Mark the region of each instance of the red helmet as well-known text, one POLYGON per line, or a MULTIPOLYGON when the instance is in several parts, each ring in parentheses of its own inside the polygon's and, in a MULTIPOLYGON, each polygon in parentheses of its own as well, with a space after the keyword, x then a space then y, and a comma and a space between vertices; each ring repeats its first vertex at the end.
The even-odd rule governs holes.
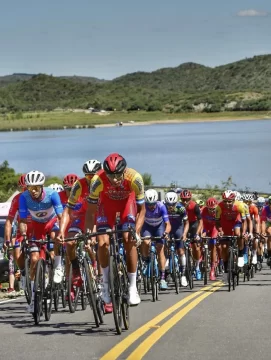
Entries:
POLYGON ((79 179, 79 177, 75 174, 69 174, 65 176, 63 180, 63 184, 64 188, 71 188, 75 182, 75 181, 79 179))
POLYGON ((181 191, 180 196, 181 199, 190 199, 192 197, 192 193, 187 189, 185 189, 181 191))
POLYGON ((212 198, 208 198, 206 202, 206 206, 209 208, 216 208, 217 204, 218 204, 218 202, 215 198, 211 197, 212 198))
POLYGON ((19 179, 18 182, 18 186, 24 188, 26 188, 25 178, 26 174, 22 174, 19 179))
POLYGON ((223 192, 222 197, 225 200, 235 200, 236 195, 235 194, 232 190, 227 190, 223 192))
POLYGON ((119 174, 123 173, 126 168, 127 164, 126 161, 120 154, 116 153, 112 153, 104 160, 103 167, 104 171, 108 174, 119 174))

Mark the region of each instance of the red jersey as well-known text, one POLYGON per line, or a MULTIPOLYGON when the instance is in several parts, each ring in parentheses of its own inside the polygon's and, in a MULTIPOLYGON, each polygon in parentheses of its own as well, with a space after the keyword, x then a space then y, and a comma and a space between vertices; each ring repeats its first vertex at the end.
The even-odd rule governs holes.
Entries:
MULTIPOLYGON (((18 223, 20 222, 19 211, 19 200, 21 193, 18 193, 12 200, 8 215, 11 219, 12 220, 16 219, 18 223)), ((27 233, 28 239, 31 235, 32 231, 32 218, 30 214, 31 213, 28 213, 27 220, 27 233)), ((16 236, 17 238, 20 237, 20 233, 19 228, 18 226, 16 236)))
POLYGON ((191 200, 186 208, 186 210, 188 217, 189 223, 192 223, 196 221, 201 220, 201 214, 200 209, 197 203, 191 200))
POLYGON ((205 233, 206 231, 207 236, 209 236, 213 238, 216 238, 218 232, 216 228, 215 211, 213 214, 209 212, 207 207, 203 207, 201 214, 203 222, 203 228, 205 233))

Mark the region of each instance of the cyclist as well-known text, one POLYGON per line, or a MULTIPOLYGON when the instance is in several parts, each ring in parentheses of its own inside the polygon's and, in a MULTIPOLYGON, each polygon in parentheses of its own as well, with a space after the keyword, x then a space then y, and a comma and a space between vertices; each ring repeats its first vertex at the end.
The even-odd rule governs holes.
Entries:
MULTIPOLYGON (((144 197, 144 183, 141 175, 133 169, 127 167, 126 161, 119 153, 112 153, 105 158, 103 165, 103 169, 98 172, 91 181, 88 208, 86 216, 86 228, 92 231, 95 223, 96 213, 97 211, 97 231, 113 228, 116 220, 116 213, 120 212, 120 224, 123 230, 127 229, 128 225, 134 226, 137 236, 136 243, 132 238, 128 231, 123 233, 123 239, 124 243, 129 281, 129 296, 128 301, 130 305, 137 305, 141 301, 136 287, 137 263, 137 250, 135 245, 140 242, 140 232, 143 224, 146 211, 144 197), (98 200, 99 205, 97 210, 98 200)), ((98 254, 103 273, 103 281, 102 294, 105 305, 106 312, 112 312, 112 305, 109 293, 108 281, 109 267, 108 262, 109 258, 108 255, 109 239, 108 235, 98 235, 98 254)))
MULTIPOLYGON (((188 216, 189 226, 189 230, 190 238, 194 238, 196 240, 200 240, 200 235, 202 228, 202 219, 199 206, 196 202, 192 200, 192 193, 187 189, 183 189, 180 195, 181 201, 185 208, 188 216)), ((201 279, 201 272, 199 267, 201 255, 201 249, 196 243, 192 243, 192 250, 193 258, 196 264, 196 279, 199 280, 201 279)))
MULTIPOLYGON (((64 210, 66 207, 71 190, 74 184, 79 178, 76 174, 68 174, 64 177, 63 182, 63 187, 62 185, 58 185, 55 189, 56 191, 61 187, 63 190, 59 192, 60 199, 64 210)), ((57 255, 59 254, 59 248, 58 244, 55 244, 54 250, 56 255, 54 261, 55 268, 54 273, 54 281, 55 283, 59 283, 61 282, 64 275, 62 265, 61 266, 62 261, 61 256, 57 255)), ((76 218, 72 219, 70 223, 67 227, 68 231, 66 231, 66 236, 72 225, 76 220, 76 218)), ((66 264, 66 274, 69 274, 69 262, 67 259, 66 264)), ((79 210, 82 208, 82 204, 77 204, 76 209, 79 210)), ((62 220, 64 215, 63 213, 62 220)), ((80 218, 78 221, 80 222, 80 218)))
MULTIPOLYGON (((235 193, 231 190, 225 190, 222 195, 223 200, 220 202, 216 208, 216 227, 218 231, 218 236, 222 237, 223 235, 230 236, 234 235, 238 237, 238 246, 239 250, 238 257, 238 267, 244 267, 244 258, 243 254, 244 244, 244 237, 246 233, 247 227, 247 219, 246 210, 243 203, 239 202, 235 202, 235 193)), ((223 241, 221 244, 222 246, 222 260, 223 258, 225 272, 227 272, 228 256, 228 242, 223 241)))
POLYGON ((216 279, 215 273, 216 257, 216 240, 218 232, 217 233, 215 215, 216 209, 218 202, 215 198, 211 197, 212 198, 208 198, 206 202, 206 206, 202 209, 201 216, 202 216, 203 224, 202 237, 206 236, 211 237, 211 238, 208 245, 210 251, 211 257, 211 270, 209 276, 211 281, 217 280, 216 279))
MULTIPOLYGON (((24 238, 27 234, 27 220, 28 212, 30 213, 32 221, 32 239, 40 239, 53 232, 58 229, 57 220, 60 220, 62 215, 63 210, 58 193, 52 189, 44 187, 45 176, 42 172, 34 170, 25 175, 25 182, 27 186, 27 190, 21 194, 19 201, 19 214, 20 218, 19 225, 20 232, 24 238)), ((45 246, 40 246, 33 242, 30 246, 30 275, 32 295, 31 303, 28 308, 28 312, 33 312, 34 308, 33 297, 35 272, 36 266, 40 256, 45 259, 45 246)))
MULTIPOLYGON (((14 247, 14 251, 9 251, 9 285, 8 294, 15 295, 14 284, 14 259, 21 273, 21 287, 24 291, 25 283, 25 279, 24 266, 25 260, 23 255, 20 250, 20 243, 22 239, 18 226, 17 228, 16 235, 13 239, 12 237, 12 225, 15 221, 19 221, 18 210, 19 212, 19 200, 21 193, 26 190, 25 177, 25 173, 19 177, 18 182, 18 187, 20 191, 12 200, 7 219, 5 225, 5 233, 4 238, 5 240, 4 247, 8 247, 9 242, 11 241, 11 245, 14 247)), ((32 224, 30 214, 28 214, 27 221, 27 235, 30 239, 32 230, 32 224)))
MULTIPOLYGON (((260 232, 262 232, 262 228, 261 223, 262 225, 262 219, 261 214, 262 216, 262 211, 265 205, 266 205, 266 201, 264 197, 258 197, 256 204, 257 208, 258 208, 260 225, 260 232)), ((263 255, 265 255, 266 258, 267 256, 267 240, 265 237, 263 243, 262 242, 262 241, 260 242, 258 252, 258 262, 259 260, 261 261, 263 255)))
POLYGON ((178 202, 178 194, 173 191, 168 191, 165 196, 165 202, 164 200, 166 206, 171 227, 170 235, 177 239, 183 239, 175 243, 177 252, 179 256, 180 267, 181 279, 181 286, 186 287, 188 284, 185 274, 186 266, 186 258, 184 248, 184 242, 187 238, 187 234, 189 229, 188 217, 184 206, 178 202))
MULTIPOLYGON (((158 201, 158 194, 156 190, 152 189, 148 189, 145 193, 146 214, 143 226, 141 232, 142 237, 150 236, 161 237, 161 239, 156 241, 156 249, 158 257, 158 261, 160 270, 160 286, 161 290, 167 290, 167 283, 165 279, 165 275, 166 259, 164 249, 165 242, 168 238, 171 228, 168 215, 166 206, 162 202, 158 201)), ((144 261, 148 261, 148 257, 150 242, 149 240, 144 240, 141 249, 142 253, 142 257, 144 261)))
MULTIPOLYGON (((83 170, 85 177, 78 179, 74 182, 69 195, 60 225, 60 232, 58 238, 59 241, 64 240, 66 231, 68 231, 69 237, 73 237, 79 233, 84 232, 85 228, 85 218, 87 207, 87 199, 89 195, 89 188, 91 180, 98 171, 102 169, 102 163, 94 159, 84 163, 83 170)), ((69 272, 70 264, 72 265, 73 271, 73 286, 81 287, 82 281, 80 273, 78 259, 76 256, 76 241, 66 242, 66 252, 67 256, 66 267, 67 275, 69 272)), ((74 293, 70 295, 74 298, 74 293)))
POLYGON ((263 235, 267 235, 267 251, 268 255, 267 264, 269 267, 271 263, 271 196, 267 199, 268 201, 268 205, 264 206, 263 211, 262 209, 261 219, 262 223, 261 224, 262 229, 261 230, 263 235))
MULTIPOLYGON (((252 224, 254 232, 259 233, 260 231, 260 223, 259 212, 257 206, 253 203, 254 195, 249 193, 247 193, 242 195, 244 203, 248 206, 250 217, 251 221, 252 219, 252 224)), ((256 265, 257 263, 257 255, 258 241, 257 237, 254 237, 253 241, 252 258, 252 264, 256 265)))

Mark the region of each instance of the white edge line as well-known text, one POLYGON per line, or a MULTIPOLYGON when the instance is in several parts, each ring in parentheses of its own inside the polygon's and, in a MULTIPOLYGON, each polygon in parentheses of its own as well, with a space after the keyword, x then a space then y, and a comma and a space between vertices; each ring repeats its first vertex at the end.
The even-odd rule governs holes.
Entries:
POLYGON ((0 301, 0 305, 3 304, 10 302, 14 302, 23 298, 23 296, 19 297, 15 299, 11 299, 3 301, 0 301))

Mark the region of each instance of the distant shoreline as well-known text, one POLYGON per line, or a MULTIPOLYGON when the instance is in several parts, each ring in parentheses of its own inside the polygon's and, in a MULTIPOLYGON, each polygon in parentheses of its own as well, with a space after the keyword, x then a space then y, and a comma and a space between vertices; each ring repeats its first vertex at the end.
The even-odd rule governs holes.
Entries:
POLYGON ((235 118, 226 117, 224 118, 220 117, 222 118, 206 119, 182 119, 160 120, 139 121, 129 122, 121 122, 124 124, 121 126, 119 126, 117 121, 116 123, 100 124, 94 125, 95 128, 114 127, 138 126, 142 125, 144 126, 156 124, 173 124, 194 123, 219 122, 245 121, 252 121, 267 120, 271 120, 271 117, 259 118, 250 118, 246 117, 238 118, 239 117, 235 118))

